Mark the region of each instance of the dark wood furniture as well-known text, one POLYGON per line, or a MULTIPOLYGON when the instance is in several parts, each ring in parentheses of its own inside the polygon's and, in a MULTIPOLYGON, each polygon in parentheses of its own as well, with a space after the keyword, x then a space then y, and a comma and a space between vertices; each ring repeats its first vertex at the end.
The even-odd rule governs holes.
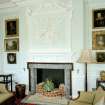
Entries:
POLYGON ((17 84, 15 87, 16 93, 16 97, 19 98, 24 98, 25 97, 25 93, 26 85, 24 84, 17 84))
POLYGON ((100 85, 105 91, 105 80, 97 79, 96 82, 96 87, 97 89, 100 85))
POLYGON ((12 90, 12 74, 0 74, 0 80, 1 78, 0 83, 1 83, 5 84, 7 89, 8 89, 8 84, 11 84, 11 92, 12 90))

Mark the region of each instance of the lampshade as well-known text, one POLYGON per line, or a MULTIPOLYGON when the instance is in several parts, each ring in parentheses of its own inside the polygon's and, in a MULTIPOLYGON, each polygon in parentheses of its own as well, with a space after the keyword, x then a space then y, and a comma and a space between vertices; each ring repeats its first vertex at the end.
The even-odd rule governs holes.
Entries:
POLYGON ((81 55, 77 61, 79 63, 90 63, 94 62, 93 57, 92 59, 92 54, 91 50, 87 49, 89 50, 83 50, 81 53, 81 55))

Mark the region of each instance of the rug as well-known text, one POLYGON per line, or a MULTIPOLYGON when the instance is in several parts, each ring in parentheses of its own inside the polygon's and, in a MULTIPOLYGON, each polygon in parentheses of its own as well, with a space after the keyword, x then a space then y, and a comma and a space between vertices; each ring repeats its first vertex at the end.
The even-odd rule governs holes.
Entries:
MULTIPOLYGON (((22 105, 21 102, 22 99, 18 98, 15 98, 15 105, 22 105)), ((36 105, 34 104, 23 104, 26 105, 36 105)))

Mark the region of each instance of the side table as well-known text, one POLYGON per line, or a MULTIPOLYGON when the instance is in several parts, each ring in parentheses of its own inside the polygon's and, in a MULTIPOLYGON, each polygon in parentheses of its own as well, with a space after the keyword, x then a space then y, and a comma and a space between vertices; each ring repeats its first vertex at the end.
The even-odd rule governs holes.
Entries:
POLYGON ((0 83, 6 84, 6 88, 8 89, 8 85, 10 82, 11 86, 11 92, 12 90, 12 74, 0 74, 0 79, 1 77, 0 83))
POLYGON ((97 89, 99 85, 100 86, 104 89, 105 89, 105 80, 97 79, 96 82, 96 87, 97 89))

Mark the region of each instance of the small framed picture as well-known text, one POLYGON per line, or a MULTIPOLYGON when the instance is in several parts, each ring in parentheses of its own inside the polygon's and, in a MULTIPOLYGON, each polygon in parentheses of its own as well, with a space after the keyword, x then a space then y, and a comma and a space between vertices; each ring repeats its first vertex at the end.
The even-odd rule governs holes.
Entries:
POLYGON ((16 64, 16 53, 7 53, 7 60, 8 64, 16 64))
POLYGON ((19 39, 17 38, 13 38, 11 39, 5 39, 4 41, 5 51, 19 51, 19 39))
POLYGON ((96 52, 96 58, 97 62, 105 62, 105 52, 96 52))
POLYGON ((14 37, 19 35, 19 20, 17 19, 8 19, 10 20, 5 20, 5 27, 6 37, 14 37))
POLYGON ((93 28, 105 28, 105 8, 103 8, 101 9, 93 10, 93 28))
POLYGON ((105 48, 105 31, 94 31, 92 34, 92 49, 95 50, 104 50, 105 48))

